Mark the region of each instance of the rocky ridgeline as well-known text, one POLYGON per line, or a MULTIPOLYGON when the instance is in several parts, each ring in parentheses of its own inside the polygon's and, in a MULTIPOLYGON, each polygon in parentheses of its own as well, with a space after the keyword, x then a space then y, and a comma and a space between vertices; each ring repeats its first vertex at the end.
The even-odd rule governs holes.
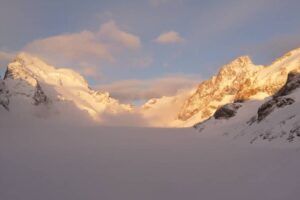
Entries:
MULTIPOLYGON (((185 101, 178 115, 178 119, 184 121, 189 121, 192 117, 197 116, 196 120, 202 121, 212 116, 220 106, 225 105, 229 103, 240 102, 251 99, 262 99, 273 95, 285 84, 287 77, 290 72, 300 72, 300 49, 296 49, 288 53, 275 61, 275 62, 268 66, 258 66, 253 64, 248 56, 241 57, 222 67, 218 74, 210 79, 201 83, 195 93, 185 101)), ((226 108, 223 108, 224 112, 226 108)))
POLYGON ((48 111, 54 113, 64 113, 62 104, 70 104, 76 110, 87 112, 94 120, 99 120, 102 112, 116 113, 125 111, 126 112, 132 108, 129 105, 121 104, 115 99, 111 98, 108 92, 103 92, 92 90, 87 83, 87 81, 78 73, 70 69, 56 68, 47 64, 38 58, 25 53, 22 53, 17 56, 15 60, 8 65, 4 78, 0 83, 0 103, 6 110, 10 110, 12 99, 17 105, 18 109, 29 106, 28 103, 36 107, 43 106, 47 108, 44 112, 48 111), (49 111, 57 105, 60 105, 59 111, 49 111))
MULTIPOLYGON (((247 111, 252 111, 253 107, 249 107, 248 101, 231 103, 225 105, 218 108, 212 117, 194 125, 194 127, 200 131, 209 130, 215 126, 220 121, 224 121, 219 128, 224 129, 234 125, 232 123, 239 126, 237 129, 237 135, 243 135, 247 132, 252 135, 251 143, 260 138, 264 140, 272 140, 285 137, 291 143, 296 137, 300 137, 300 114, 296 109, 293 114, 291 111, 286 111, 284 115, 277 114, 276 119, 268 117, 278 111, 284 112, 285 109, 294 104, 299 103, 299 95, 300 81, 300 73, 295 72, 291 72, 288 76, 286 83, 274 95, 267 99, 259 101, 261 104, 257 106, 256 112, 254 116, 249 115, 244 121, 239 122, 238 115, 241 108, 244 107, 244 112, 247 116, 247 111)), ((232 126, 230 130, 235 131, 232 126)))

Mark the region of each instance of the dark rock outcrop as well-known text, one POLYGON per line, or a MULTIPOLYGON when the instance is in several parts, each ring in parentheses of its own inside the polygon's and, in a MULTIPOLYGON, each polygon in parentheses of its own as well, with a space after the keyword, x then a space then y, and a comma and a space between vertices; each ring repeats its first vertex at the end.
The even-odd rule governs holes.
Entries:
POLYGON ((300 87, 300 74, 292 72, 288 74, 288 77, 286 82, 284 86, 280 89, 273 95, 272 99, 266 102, 261 106, 259 108, 257 114, 257 121, 259 122, 265 118, 277 108, 281 108, 292 104, 296 101, 295 100, 291 98, 285 96, 290 94, 296 89, 300 87))
POLYGON ((296 73, 292 72, 288 74, 287 82, 285 84, 279 91, 275 93, 274 98, 282 96, 285 96, 289 94, 296 89, 300 87, 300 73, 296 73))
POLYGON ((281 108, 292 104, 296 101, 294 99, 285 97, 276 97, 278 98, 274 98, 266 102, 262 105, 259 108, 257 112, 257 121, 259 122, 266 118, 269 114, 273 112, 276 108, 281 108))
POLYGON ((34 105, 46 104, 49 103, 49 100, 47 96, 46 96, 39 83, 36 85, 36 89, 33 97, 34 103, 34 105))
POLYGON ((9 91, 6 86, 4 81, 1 81, 0 79, 0 105, 1 105, 7 110, 9 110, 9 91))
POLYGON ((217 119, 228 119, 236 115, 237 110, 242 106, 241 104, 237 103, 229 103, 231 104, 227 104, 219 108, 214 114, 214 118, 217 119))

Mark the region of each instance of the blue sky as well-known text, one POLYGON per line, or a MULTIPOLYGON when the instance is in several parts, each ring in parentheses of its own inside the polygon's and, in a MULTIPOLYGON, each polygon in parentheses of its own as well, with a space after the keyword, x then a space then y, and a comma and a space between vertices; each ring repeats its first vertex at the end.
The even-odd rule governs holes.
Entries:
POLYGON ((224 64, 241 55, 250 55, 256 64, 267 64, 277 57, 289 50, 300 46, 300 0, 212 0, 208 1, 194 0, 113 0, 109 1, 93 0, 0 0, 0 47, 2 68, 8 57, 2 55, 13 55, 20 51, 27 51, 42 58, 51 64, 58 66, 71 67, 83 74, 92 85, 106 85, 118 83, 122 84, 128 80, 146 80, 150 88, 151 86, 150 80, 167 79, 181 78, 190 81, 198 81, 209 78, 224 64))

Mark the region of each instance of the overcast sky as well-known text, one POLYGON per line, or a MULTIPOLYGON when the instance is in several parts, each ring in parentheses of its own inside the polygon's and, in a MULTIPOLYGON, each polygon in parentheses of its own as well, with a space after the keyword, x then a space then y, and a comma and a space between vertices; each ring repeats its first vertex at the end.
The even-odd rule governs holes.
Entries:
POLYGON ((239 56, 247 54, 258 64, 267 64, 280 55, 293 48, 300 47, 300 0, 212 0, 208 1, 190 0, 84 0, 0 0, 0 61, 3 69, 6 61, 19 51, 26 51, 38 56, 56 66, 70 67, 78 71, 86 77, 92 85, 99 85, 103 84, 107 87, 112 84, 145 80, 151 86, 151 80, 155 78, 155 85, 162 79, 185 79, 191 83, 205 79, 216 73, 220 66, 239 56))

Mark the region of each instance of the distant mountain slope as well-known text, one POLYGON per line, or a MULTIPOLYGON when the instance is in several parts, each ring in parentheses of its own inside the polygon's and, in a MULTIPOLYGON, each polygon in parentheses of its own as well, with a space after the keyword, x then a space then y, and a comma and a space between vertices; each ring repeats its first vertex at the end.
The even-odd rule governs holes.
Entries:
POLYGON ((35 57, 25 53, 20 53, 13 62, 8 65, 4 78, 1 82, 0 99, 0 104, 2 105, 8 110, 19 113, 24 111, 24 106, 36 110, 43 110, 43 115, 47 115, 54 113, 63 115, 67 108, 82 111, 90 116, 95 120, 101 121, 100 113, 107 112, 111 113, 126 112, 131 110, 130 105, 121 104, 116 100, 110 97, 108 92, 101 92, 92 90, 82 76, 75 72, 69 69, 58 69, 45 63, 41 60, 35 57))

